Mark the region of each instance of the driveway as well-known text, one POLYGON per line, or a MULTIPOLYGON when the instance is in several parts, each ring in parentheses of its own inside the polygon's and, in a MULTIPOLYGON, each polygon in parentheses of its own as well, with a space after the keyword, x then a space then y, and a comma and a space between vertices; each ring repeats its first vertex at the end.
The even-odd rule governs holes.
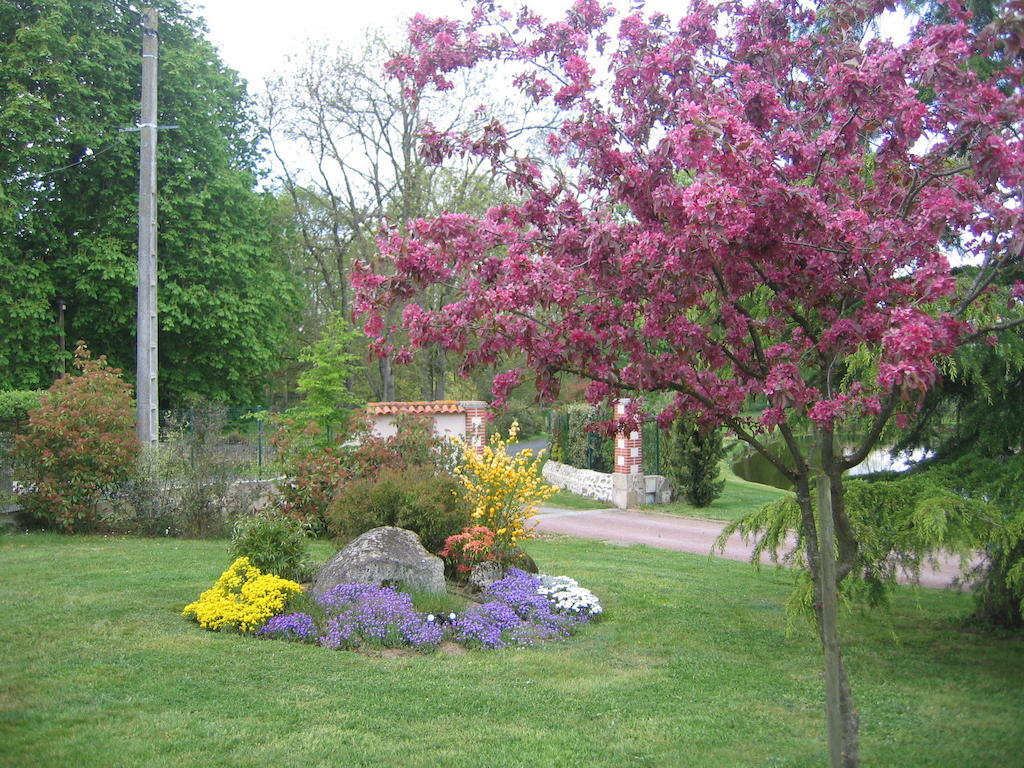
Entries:
MULTIPOLYGON (((567 510, 542 507, 536 519, 538 532, 564 534, 622 544, 641 544, 658 548, 708 555, 726 523, 700 518, 691 518, 656 512, 643 512, 636 510, 567 510)), ((939 567, 933 570, 926 565, 919 582, 922 586, 940 588, 949 586, 959 574, 959 558, 940 558, 939 567)), ((724 551, 714 555, 732 560, 749 561, 752 555, 752 546, 744 542, 737 533, 728 539, 724 551)), ((761 562, 771 564, 770 559, 764 554, 761 562)), ((900 582, 909 583, 911 579, 901 578, 900 582)))
POLYGON ((525 449, 530 449, 535 456, 542 450, 547 449, 548 443, 546 439, 539 439, 530 441, 511 444, 506 446, 506 454, 510 456, 514 456, 521 451, 525 449))

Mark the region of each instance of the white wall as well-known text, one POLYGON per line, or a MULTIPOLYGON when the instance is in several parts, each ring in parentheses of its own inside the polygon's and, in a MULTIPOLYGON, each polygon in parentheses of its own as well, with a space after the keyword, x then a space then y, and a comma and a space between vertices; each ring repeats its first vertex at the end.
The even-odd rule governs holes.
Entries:
MULTIPOLYGON (((465 414, 432 414, 434 432, 439 435, 451 438, 457 437, 461 439, 465 437, 465 414)), ((372 431, 375 436, 386 438, 394 436, 397 432, 394 422, 395 416, 390 414, 373 416, 373 427, 372 431)))

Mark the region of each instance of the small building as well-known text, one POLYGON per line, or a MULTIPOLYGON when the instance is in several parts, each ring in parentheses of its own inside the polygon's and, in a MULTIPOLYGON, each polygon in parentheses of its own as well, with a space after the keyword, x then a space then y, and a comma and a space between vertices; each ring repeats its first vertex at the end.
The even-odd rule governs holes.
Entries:
POLYGON ((372 422, 372 431, 374 435, 384 438, 392 436, 396 433, 395 417, 400 414, 410 414, 428 417, 433 421, 433 429, 437 435, 459 440, 475 446, 482 450, 486 437, 486 424, 489 407, 487 403, 480 401, 462 401, 447 400, 437 401, 374 402, 366 404, 367 413, 372 422))

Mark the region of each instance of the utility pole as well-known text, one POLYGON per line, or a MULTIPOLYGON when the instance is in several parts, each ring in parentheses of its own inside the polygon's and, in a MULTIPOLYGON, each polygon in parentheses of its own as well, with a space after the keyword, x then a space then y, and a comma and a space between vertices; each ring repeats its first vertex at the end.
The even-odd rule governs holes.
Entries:
POLYGON ((158 18, 156 9, 146 7, 142 12, 142 27, 143 35, 140 144, 137 323, 136 392, 137 437, 142 445, 156 445, 159 439, 157 330, 157 218, 156 159, 157 130, 158 18))

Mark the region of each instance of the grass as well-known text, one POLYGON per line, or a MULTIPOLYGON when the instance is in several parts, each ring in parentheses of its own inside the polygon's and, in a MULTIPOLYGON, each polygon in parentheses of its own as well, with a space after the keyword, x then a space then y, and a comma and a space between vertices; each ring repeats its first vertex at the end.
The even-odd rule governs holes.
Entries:
POLYGON ((559 490, 542 504, 542 506, 563 509, 589 510, 592 509, 606 509, 615 508, 612 504, 578 495, 565 490, 559 490))
MULTIPOLYGON (((825 762, 820 651, 810 630, 786 637, 783 610, 789 576, 773 571, 755 572, 745 564, 640 547, 625 548, 561 537, 530 543, 529 551, 548 573, 573 575, 602 598, 607 617, 568 642, 531 649, 386 658, 202 631, 178 614, 229 565, 225 541, 75 538, 35 534, 0 537, 0 649, 0 765, 37 767, 346 766, 822 766, 825 762)), ((1024 751, 1024 643, 1019 636, 993 636, 964 631, 949 621, 968 610, 968 596, 905 588, 889 613, 844 616, 847 656, 861 716, 864 766, 1004 766, 1016 763, 1024 751)))
POLYGON ((735 520, 790 492, 773 487, 748 481, 740 478, 733 473, 727 462, 720 464, 721 476, 725 481, 724 492, 707 507, 700 508, 692 506, 684 500, 676 501, 666 505, 654 505, 642 507, 644 511, 658 511, 692 517, 701 517, 727 521, 735 520))

